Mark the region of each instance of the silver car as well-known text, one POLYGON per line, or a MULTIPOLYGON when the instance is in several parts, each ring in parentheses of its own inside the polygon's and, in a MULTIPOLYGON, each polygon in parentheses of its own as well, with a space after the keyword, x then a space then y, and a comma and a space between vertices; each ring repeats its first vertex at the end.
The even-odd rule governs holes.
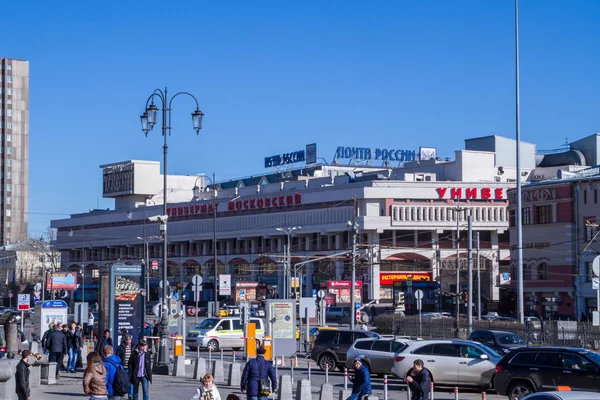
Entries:
POLYGON ((369 370, 371 374, 386 375, 390 375, 394 364, 394 357, 396 353, 407 346, 408 340, 398 340, 387 338, 383 339, 369 338, 362 339, 357 339, 349 349, 347 353, 346 364, 346 368, 349 370, 353 369, 353 363, 356 358, 361 358, 369 370))
POLYGON ((408 372, 413 366, 414 360, 421 359, 432 376, 432 381, 441 386, 461 386, 487 388, 491 387, 496 365, 502 357, 493 350, 477 342, 465 340, 425 340, 423 341, 409 342, 407 346, 396 354, 392 373, 403 380, 408 372))

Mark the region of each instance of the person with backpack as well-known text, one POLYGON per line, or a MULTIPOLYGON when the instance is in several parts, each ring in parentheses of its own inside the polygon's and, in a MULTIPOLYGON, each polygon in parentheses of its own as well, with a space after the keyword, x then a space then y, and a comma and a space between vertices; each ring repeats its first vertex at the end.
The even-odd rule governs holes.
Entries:
POLYGON ((247 395, 247 400, 268 400, 270 394, 276 391, 277 387, 277 378, 272 364, 266 361, 264 356, 266 352, 263 346, 257 349, 257 357, 249 361, 245 367, 241 379, 241 388, 242 392, 246 391, 247 395), (270 380, 270 388, 269 385, 269 378, 270 380))
POLYGON ((121 364, 121 360, 118 356, 114 354, 112 346, 106 345, 104 348, 104 365, 106 369, 106 385, 108 393, 108 400, 120 400, 121 397, 129 392, 129 376, 123 368, 121 364))

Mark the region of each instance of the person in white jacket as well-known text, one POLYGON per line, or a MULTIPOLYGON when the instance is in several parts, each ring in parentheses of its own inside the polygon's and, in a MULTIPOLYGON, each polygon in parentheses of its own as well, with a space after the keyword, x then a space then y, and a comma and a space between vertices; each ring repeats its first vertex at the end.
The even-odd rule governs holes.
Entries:
POLYGON ((206 374, 203 378, 203 386, 199 387, 200 393, 200 400, 222 400, 219 392, 214 382, 214 377, 210 374, 206 374))

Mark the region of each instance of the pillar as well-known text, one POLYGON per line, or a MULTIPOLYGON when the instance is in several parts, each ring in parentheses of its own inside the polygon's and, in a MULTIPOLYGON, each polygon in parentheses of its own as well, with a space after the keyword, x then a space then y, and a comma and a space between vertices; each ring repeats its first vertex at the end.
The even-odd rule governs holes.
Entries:
POLYGON ((306 287, 304 295, 306 297, 312 297, 313 285, 312 277, 314 273, 314 263, 309 263, 305 265, 306 287))
POLYGON ((369 300, 380 300, 380 256, 379 235, 376 231, 368 232, 368 242, 372 250, 372 254, 370 262, 369 274, 369 300))

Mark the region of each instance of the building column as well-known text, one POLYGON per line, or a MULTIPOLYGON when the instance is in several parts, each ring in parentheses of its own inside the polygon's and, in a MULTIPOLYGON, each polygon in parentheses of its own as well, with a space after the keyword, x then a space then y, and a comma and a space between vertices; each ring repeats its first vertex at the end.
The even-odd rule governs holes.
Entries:
POLYGON ((312 281, 312 277, 314 273, 314 263, 309 263, 305 265, 306 287, 304 295, 306 297, 311 297, 312 295, 313 286, 312 281))
POLYGON ((371 250, 371 255, 369 273, 369 300, 380 300, 380 257, 379 234, 376 230, 368 233, 368 242, 370 246, 371 250))

